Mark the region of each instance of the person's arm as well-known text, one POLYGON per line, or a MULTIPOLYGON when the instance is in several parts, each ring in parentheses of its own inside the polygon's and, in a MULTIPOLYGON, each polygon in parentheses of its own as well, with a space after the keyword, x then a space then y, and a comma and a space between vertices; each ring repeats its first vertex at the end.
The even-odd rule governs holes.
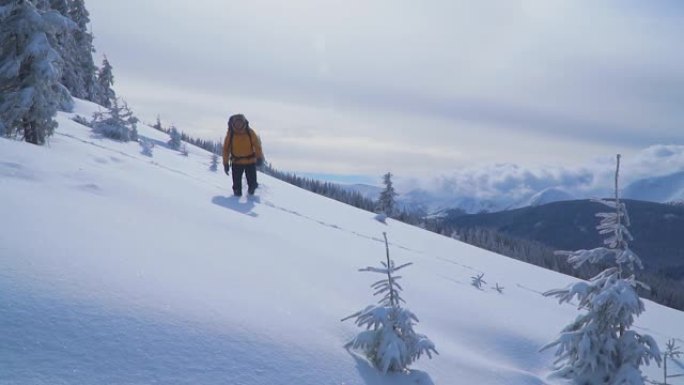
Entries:
POLYGON ((224 141, 223 150, 223 164, 227 166, 230 162, 230 135, 231 134, 227 133, 224 141))
POLYGON ((223 150, 223 159, 224 171, 226 175, 229 175, 230 167, 230 144, 231 146, 230 139, 230 135, 228 132, 224 141, 223 150))

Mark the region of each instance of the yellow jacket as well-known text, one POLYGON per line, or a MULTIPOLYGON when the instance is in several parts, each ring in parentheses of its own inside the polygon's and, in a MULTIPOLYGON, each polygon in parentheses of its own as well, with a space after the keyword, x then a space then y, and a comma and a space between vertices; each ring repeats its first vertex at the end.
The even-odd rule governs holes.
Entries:
POLYGON ((228 164, 233 163, 242 165, 253 164, 257 163, 257 159, 264 159, 260 139, 253 129, 249 128, 247 130, 241 133, 235 131, 232 136, 232 143, 231 138, 230 129, 227 133, 224 141, 223 152, 223 163, 228 164))

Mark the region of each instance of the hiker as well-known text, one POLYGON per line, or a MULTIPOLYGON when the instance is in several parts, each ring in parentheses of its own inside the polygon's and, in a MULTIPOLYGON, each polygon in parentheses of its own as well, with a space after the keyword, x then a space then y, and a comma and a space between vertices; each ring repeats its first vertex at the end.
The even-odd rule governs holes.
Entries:
POLYGON ((225 174, 230 176, 230 168, 232 163, 232 168, 233 192, 235 196, 242 196, 242 179, 243 173, 246 174, 249 195, 253 195, 258 186, 256 168, 263 165, 264 159, 260 140, 254 130, 249 127, 249 123, 243 114, 237 114, 230 117, 228 121, 228 131, 224 142, 223 151, 223 161, 225 174))

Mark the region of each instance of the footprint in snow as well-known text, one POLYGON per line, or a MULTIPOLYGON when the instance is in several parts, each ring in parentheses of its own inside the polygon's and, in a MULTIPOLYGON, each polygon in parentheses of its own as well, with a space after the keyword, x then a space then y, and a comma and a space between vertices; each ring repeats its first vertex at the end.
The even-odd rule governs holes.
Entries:
POLYGON ((27 180, 36 180, 35 175, 20 164, 12 162, 0 162, 0 176, 20 179, 27 180))
POLYGON ((88 183, 86 184, 81 184, 76 186, 77 189, 88 192, 97 193, 101 193, 102 191, 101 187, 98 185, 94 183, 88 183))

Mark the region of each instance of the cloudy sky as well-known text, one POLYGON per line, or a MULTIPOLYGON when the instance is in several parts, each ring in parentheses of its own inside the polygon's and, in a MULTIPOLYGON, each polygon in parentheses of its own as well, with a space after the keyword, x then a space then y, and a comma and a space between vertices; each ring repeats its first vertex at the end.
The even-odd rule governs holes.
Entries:
POLYGON ((501 163, 513 163, 531 167, 579 165, 620 152, 627 158, 652 145, 684 144, 684 5, 681 1, 445 0, 408 1, 400 0, 240 0, 149 0, 131 1, 87 0, 99 59, 105 53, 115 69, 115 89, 145 121, 153 121, 158 113, 164 122, 199 137, 218 140, 224 135, 228 115, 243 112, 262 138, 267 158, 279 169, 310 173, 367 176, 373 178, 389 170, 400 177, 449 175, 461 169, 501 163))

